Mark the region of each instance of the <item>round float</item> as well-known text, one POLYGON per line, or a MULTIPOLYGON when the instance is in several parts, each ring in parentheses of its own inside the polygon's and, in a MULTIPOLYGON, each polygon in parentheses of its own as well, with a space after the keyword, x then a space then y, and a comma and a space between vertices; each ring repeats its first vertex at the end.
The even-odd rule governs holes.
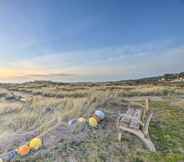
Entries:
POLYGON ((83 123, 87 122, 86 121, 86 119, 82 117, 81 116, 78 120, 78 122, 83 123))
POLYGON ((88 123, 89 121, 89 125, 92 127, 97 127, 98 123, 96 119, 94 117, 90 117, 88 123))
POLYGON ((105 117, 105 116, 104 112, 100 111, 101 110, 96 110, 95 113, 96 117, 97 115, 102 121, 105 117))
POLYGON ((36 150, 37 150, 42 146, 42 142, 40 138, 35 138, 31 140, 29 144, 30 148, 36 150))
POLYGON ((23 156, 27 155, 30 151, 30 147, 26 145, 22 145, 24 146, 20 146, 17 150, 18 154, 21 154, 19 155, 23 156))

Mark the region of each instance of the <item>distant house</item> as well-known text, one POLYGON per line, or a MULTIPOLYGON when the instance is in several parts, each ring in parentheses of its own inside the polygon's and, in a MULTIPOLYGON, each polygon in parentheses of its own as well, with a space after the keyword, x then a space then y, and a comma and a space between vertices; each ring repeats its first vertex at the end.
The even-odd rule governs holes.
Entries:
POLYGON ((179 79, 180 81, 184 81, 184 77, 180 77, 179 79))
POLYGON ((170 82, 183 82, 184 80, 184 78, 183 77, 179 77, 179 78, 173 80, 170 82))

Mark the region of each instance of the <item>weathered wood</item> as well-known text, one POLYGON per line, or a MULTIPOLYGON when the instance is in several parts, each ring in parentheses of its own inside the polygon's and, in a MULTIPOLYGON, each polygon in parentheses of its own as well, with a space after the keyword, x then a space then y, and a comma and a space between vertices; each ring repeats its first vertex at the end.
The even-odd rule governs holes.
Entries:
POLYGON ((145 100, 145 108, 143 112, 142 119, 144 121, 146 117, 147 112, 148 114, 149 109, 149 105, 150 99, 147 97, 145 100))
POLYGON ((124 122, 129 123, 131 118, 134 113, 134 109, 132 108, 128 108, 127 112, 124 114, 122 114, 122 116, 121 121, 124 122))
POLYGON ((119 128, 124 131, 128 132, 138 137, 143 143, 146 148, 150 151, 155 152, 156 150, 154 145, 150 139, 149 138, 145 138, 144 133, 139 130, 134 130, 126 127, 120 126, 119 128))
POLYGON ((138 109, 135 109, 133 116, 131 118, 131 123, 130 121, 129 127, 135 129, 139 129, 140 127, 140 122, 139 121, 141 120, 142 114, 142 110, 138 109))
POLYGON ((145 99, 145 112, 147 113, 149 110, 149 101, 150 101, 148 97, 145 99))
POLYGON ((119 132, 118 135, 118 139, 120 143, 122 140, 122 132, 119 132))
POLYGON ((144 109, 128 108, 127 112, 123 114, 120 114, 120 116, 118 118, 116 126, 117 126, 119 132, 118 137, 119 141, 121 141, 122 133, 122 131, 125 131, 130 133, 136 136, 144 143, 145 147, 151 151, 155 152, 156 150, 154 145, 149 137, 149 124, 153 115, 153 113, 150 113, 148 116, 149 109, 149 98, 146 98, 145 103, 145 107, 144 109), (146 118, 147 115, 148 117, 146 118))
POLYGON ((148 128, 149 130, 149 125, 152 117, 153 115, 153 113, 150 113, 147 119, 144 127, 143 130, 144 135, 147 137, 149 136, 149 131, 148 128))

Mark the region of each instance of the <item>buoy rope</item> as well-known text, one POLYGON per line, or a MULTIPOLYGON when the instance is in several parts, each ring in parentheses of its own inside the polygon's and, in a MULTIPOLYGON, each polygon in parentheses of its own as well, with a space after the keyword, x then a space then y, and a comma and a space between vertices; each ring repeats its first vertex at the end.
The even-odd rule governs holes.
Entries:
MULTIPOLYGON (((57 118, 52 120, 48 123, 43 126, 42 124, 39 128, 38 128, 35 130, 29 132, 18 134, 13 135, 17 138, 22 137, 28 135, 32 136, 33 134, 37 136, 36 137, 41 139, 48 133, 55 129, 60 125, 61 125, 61 116, 60 118, 57 114, 57 118), (49 127, 51 128, 47 130, 47 131, 40 134, 40 133, 44 127, 49 127), (54 126, 50 127, 53 123, 55 123, 56 122, 57 121, 56 125, 53 127, 54 126)), ((14 160, 15 159, 17 154, 17 150, 15 149, 13 150, 12 150, 8 152, 4 153, 0 155, 0 161, 1 159, 6 161, 10 160, 14 160)))

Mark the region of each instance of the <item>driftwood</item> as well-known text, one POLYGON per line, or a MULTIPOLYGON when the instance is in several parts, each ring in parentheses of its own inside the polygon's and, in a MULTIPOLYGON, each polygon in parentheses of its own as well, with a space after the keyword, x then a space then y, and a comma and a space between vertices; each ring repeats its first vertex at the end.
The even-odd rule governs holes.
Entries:
MULTIPOLYGON (((144 143, 145 147, 151 151, 155 152, 156 150, 154 145, 150 139, 149 138, 145 138, 144 133, 143 135, 142 131, 138 130, 135 130, 121 126, 119 128, 124 131, 127 132, 128 132, 136 136, 144 143)), ((119 133, 119 139, 122 138, 120 136, 122 136, 122 133, 119 133)))
POLYGON ((153 113, 150 113, 143 128, 143 132, 146 137, 149 137, 149 124, 153 115, 153 113))
POLYGON ((146 99, 146 107, 143 112, 139 109, 132 108, 128 108, 127 112, 123 114, 120 114, 120 115, 117 121, 117 127, 119 131, 118 136, 118 138, 121 142, 122 135, 122 131, 127 132, 134 135, 140 139, 143 143, 146 148, 151 151, 154 152, 156 151, 155 147, 153 143, 149 137, 149 124, 153 115, 153 113, 152 112, 148 113, 149 109, 149 99, 146 99), (146 119, 146 114, 148 114, 147 117, 146 119))

